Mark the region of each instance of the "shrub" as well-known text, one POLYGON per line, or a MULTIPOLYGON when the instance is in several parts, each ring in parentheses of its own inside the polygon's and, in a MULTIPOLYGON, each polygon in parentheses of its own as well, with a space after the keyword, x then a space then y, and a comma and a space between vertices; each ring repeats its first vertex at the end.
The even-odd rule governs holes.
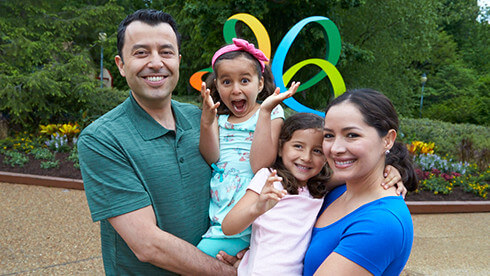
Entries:
POLYGON ((488 107, 490 103, 490 97, 488 97, 477 95, 471 97, 466 95, 436 103, 429 106, 424 112, 424 117, 440 120, 453 123, 468 123, 486 125, 488 126, 490 119, 490 113, 488 107))
POLYGON ((124 91, 118 90, 114 88, 105 88, 97 90, 99 91, 91 97, 87 99, 86 103, 82 109, 78 112, 76 119, 72 120, 79 122, 81 127, 83 128, 99 117, 112 109, 124 101, 129 95, 129 91, 124 91))
POLYGON ((425 119, 411 119, 400 117, 400 131, 399 136, 400 140, 406 143, 410 143, 415 140, 422 141, 430 141, 435 143, 435 151, 440 155, 458 158, 462 161, 470 162, 479 164, 480 168, 487 168, 490 154, 488 150, 490 147, 490 127, 468 124, 453 124, 440 121, 425 119))
POLYGON ((44 161, 40 163, 40 167, 43 169, 58 168, 59 166, 59 160, 56 160, 52 161, 44 161))
POLYGON ((30 151, 30 154, 36 159, 54 160, 55 156, 49 149, 45 148, 34 148, 34 149, 30 151))
POLYGON ((68 160, 72 161, 74 164, 73 166, 78 169, 80 168, 79 162, 78 155, 77 145, 75 144, 71 150, 69 155, 68 160))
POLYGON ((11 151, 5 151, 4 153, 5 157, 3 161, 4 163, 9 165, 13 167, 18 166, 22 167, 29 161, 29 157, 22 153, 17 151, 9 150, 11 151))

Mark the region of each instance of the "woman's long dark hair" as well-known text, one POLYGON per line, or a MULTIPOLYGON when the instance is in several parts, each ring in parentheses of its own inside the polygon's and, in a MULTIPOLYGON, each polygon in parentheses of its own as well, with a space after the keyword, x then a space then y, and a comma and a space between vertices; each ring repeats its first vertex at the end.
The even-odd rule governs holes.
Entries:
MULTIPOLYGON (((398 116, 394 107, 390 100, 380 92, 370 89, 363 89, 349 90, 333 100, 327 107, 326 114, 330 108, 343 102, 350 102, 357 106, 363 117, 364 122, 377 130, 379 136, 384 137, 391 128, 398 132, 399 126, 398 116)), ((385 165, 391 165, 399 170, 403 182, 408 191, 413 191, 417 189, 418 181, 413 165, 412 160, 406 147, 403 143, 395 142, 386 157, 385 165)))
MULTIPOLYGON (((283 148, 281 147, 292 138, 294 132, 298 130, 313 129, 317 129, 323 131, 324 122, 323 118, 312 113, 296 113, 286 119, 280 133, 279 140, 279 148, 283 148)), ((331 172, 327 164, 325 164, 321 171, 315 176, 311 178, 307 181, 307 186, 310 193, 314 198, 322 198, 326 193, 326 183, 330 178, 331 172)), ((285 190, 290 194, 298 194, 298 188, 300 188, 299 184, 295 177, 286 169, 283 163, 282 158, 278 155, 275 162, 271 168, 276 169, 279 176, 283 178, 282 182, 285 190)))

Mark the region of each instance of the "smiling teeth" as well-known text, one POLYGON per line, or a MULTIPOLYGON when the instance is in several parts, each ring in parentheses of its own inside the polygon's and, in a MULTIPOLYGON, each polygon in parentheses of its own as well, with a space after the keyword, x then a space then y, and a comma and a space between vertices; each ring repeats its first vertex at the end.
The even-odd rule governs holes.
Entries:
POLYGON ((310 169, 308 168, 310 167, 302 166, 297 164, 296 166, 301 169, 306 170, 310 169))
POLYGON ((159 81, 163 79, 163 77, 159 76, 151 76, 153 77, 149 77, 146 79, 152 82, 156 82, 159 81))
POLYGON ((351 161, 336 161, 335 163, 339 165, 345 165, 353 163, 352 159, 351 161))

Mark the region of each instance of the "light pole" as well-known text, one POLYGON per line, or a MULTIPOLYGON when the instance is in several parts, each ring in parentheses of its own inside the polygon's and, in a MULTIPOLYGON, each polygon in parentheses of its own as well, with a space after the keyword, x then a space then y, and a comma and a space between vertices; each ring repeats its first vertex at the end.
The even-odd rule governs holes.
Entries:
POLYGON ((100 67, 100 87, 103 88, 103 43, 106 39, 106 33, 104 32, 99 32, 99 38, 101 45, 101 50, 100 67))
POLYGON ((420 79, 421 83, 421 92, 420 109, 420 117, 422 117, 423 98, 424 87, 426 82, 427 82, 427 78, 426 73, 423 73, 420 79))

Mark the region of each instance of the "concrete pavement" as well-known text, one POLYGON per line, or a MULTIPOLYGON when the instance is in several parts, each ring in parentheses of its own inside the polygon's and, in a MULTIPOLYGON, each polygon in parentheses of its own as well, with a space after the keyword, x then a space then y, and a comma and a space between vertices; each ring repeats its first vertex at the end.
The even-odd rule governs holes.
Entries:
MULTIPOLYGON (((0 183, 0 275, 103 275, 98 223, 92 223, 84 193, 84 191, 27 185, 0 183)), ((415 238, 411 256, 402 275, 490 275, 490 213, 464 213, 466 214, 414 215, 415 238)))

